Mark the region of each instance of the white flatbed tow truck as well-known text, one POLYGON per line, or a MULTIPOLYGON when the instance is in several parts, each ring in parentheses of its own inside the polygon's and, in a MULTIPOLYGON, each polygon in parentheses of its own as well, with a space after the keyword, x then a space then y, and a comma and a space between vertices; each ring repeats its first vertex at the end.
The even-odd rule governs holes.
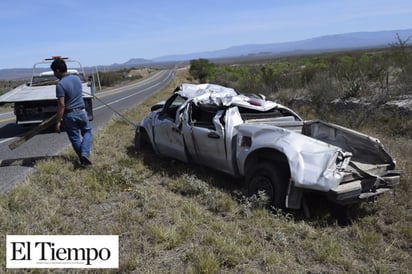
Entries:
POLYGON ((68 58, 63 58, 59 56, 55 56, 34 64, 30 81, 17 87, 14 89, 0 96, 0 104, 7 103, 14 103, 14 113, 16 116, 16 123, 19 125, 35 125, 40 124, 56 114, 57 110, 56 85, 58 80, 50 70, 50 66, 53 61, 58 58, 64 59, 68 68, 68 73, 78 75, 82 84, 83 97, 85 104, 85 108, 88 114, 89 120, 93 120, 93 112, 92 101, 95 91, 94 81, 92 76, 87 78, 83 68, 79 61, 68 58))

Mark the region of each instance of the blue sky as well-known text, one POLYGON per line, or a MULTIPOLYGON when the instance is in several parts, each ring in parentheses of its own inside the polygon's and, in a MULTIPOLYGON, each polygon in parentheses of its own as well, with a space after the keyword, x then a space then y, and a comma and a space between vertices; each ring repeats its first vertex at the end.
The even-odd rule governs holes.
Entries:
POLYGON ((343 0, 339 1, 331 0, 213 0, 192 1, 152 0, 118 0, 114 1, 94 0, 35 0, 1 0, 0 5, 0 69, 6 68, 31 67, 33 63, 53 55, 67 56, 81 61, 85 66, 106 65, 125 62, 132 58, 144 58, 149 59, 166 55, 191 53, 222 49, 237 45, 271 43, 294 41, 325 35, 353 32, 407 29, 412 28, 412 2, 408 0, 343 0))

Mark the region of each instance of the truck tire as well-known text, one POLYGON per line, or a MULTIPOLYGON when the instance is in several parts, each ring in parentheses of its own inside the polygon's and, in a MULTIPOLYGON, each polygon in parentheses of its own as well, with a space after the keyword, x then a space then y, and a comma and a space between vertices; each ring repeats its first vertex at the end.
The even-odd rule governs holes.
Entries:
POLYGON ((249 195, 257 194, 260 191, 264 191, 268 197, 271 205, 277 208, 284 209, 285 205, 286 198, 287 186, 286 180, 284 180, 282 175, 279 171, 274 163, 270 162, 260 162, 255 164, 247 171, 245 179, 248 187, 249 195))
POLYGON ((148 150, 150 150, 152 147, 150 143, 149 138, 145 130, 140 130, 135 132, 135 140, 134 138, 135 146, 135 150, 137 154, 141 154, 148 150))

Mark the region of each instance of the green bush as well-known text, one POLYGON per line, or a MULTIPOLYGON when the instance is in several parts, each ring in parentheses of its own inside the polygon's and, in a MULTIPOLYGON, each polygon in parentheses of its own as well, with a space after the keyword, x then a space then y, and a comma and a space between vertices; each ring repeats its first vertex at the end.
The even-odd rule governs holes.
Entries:
MULTIPOLYGON (((141 78, 141 76, 135 76, 129 77, 129 72, 134 69, 133 68, 131 69, 123 69, 115 71, 113 71, 99 72, 99 78, 95 77, 95 81, 100 81, 100 85, 103 87, 112 87, 120 84, 124 82, 125 81, 130 81, 137 80, 141 78)), ((99 82, 95 82, 96 86, 98 86, 99 82)))
POLYGON ((214 64, 209 62, 209 60, 200 58, 202 59, 195 60, 191 60, 190 63, 190 67, 189 72, 194 78, 199 80, 201 83, 205 83, 208 79, 212 72, 215 66, 214 64))
POLYGON ((375 49, 302 56, 278 58, 259 63, 231 64, 214 64, 206 59, 192 60, 190 70, 192 76, 202 82, 209 82, 231 87, 241 93, 260 93, 271 99, 280 100, 285 103, 295 102, 297 97, 305 96, 304 113, 323 119, 329 118, 336 122, 341 122, 348 127, 360 127, 368 124, 383 128, 390 134, 405 136, 409 136, 411 131, 409 123, 404 123, 405 119, 395 118, 396 122, 389 126, 384 113, 376 112, 376 108, 385 104, 393 95, 412 94, 412 47, 398 37, 397 42, 386 49, 375 49), (364 98, 371 103, 373 107, 353 109, 349 111, 335 110, 331 102, 336 99, 348 100, 354 98, 364 98))

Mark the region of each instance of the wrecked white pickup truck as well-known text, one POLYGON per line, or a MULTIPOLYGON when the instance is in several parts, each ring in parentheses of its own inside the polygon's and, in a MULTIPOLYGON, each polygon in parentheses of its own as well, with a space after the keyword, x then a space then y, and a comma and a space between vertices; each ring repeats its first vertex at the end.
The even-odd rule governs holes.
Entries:
POLYGON ((183 84, 175 90, 167 100, 152 107, 152 111, 138 124, 135 136, 135 146, 138 153, 146 146, 151 146, 157 154, 188 162, 193 162, 219 170, 236 177, 243 177, 251 194, 263 190, 270 199, 272 205, 279 208, 300 208, 303 191, 314 191, 325 194, 331 201, 341 205, 347 205, 360 202, 390 190, 400 182, 400 172, 395 169, 395 162, 385 150, 379 140, 347 128, 317 120, 304 121, 291 109, 256 95, 243 95, 230 88, 209 84, 183 84))

